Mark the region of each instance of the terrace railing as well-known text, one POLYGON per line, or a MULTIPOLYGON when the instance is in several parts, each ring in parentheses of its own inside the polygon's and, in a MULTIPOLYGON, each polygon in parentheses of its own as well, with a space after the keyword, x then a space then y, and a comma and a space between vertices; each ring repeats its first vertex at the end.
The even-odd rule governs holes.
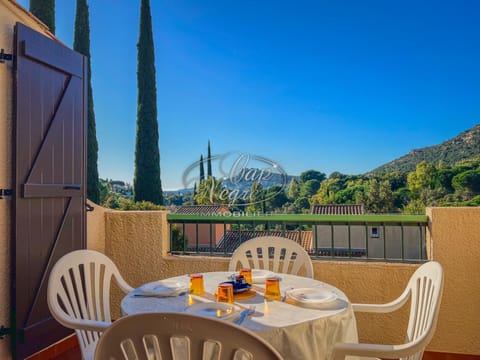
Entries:
POLYGON ((301 214, 285 215, 249 214, 232 212, 218 215, 167 214, 167 219, 170 226, 170 252, 174 254, 220 256, 228 257, 243 242, 255 237, 268 235, 286 237, 302 245, 312 258, 346 260, 372 260, 418 262, 426 260, 426 236, 427 216, 421 215, 319 215, 301 214))

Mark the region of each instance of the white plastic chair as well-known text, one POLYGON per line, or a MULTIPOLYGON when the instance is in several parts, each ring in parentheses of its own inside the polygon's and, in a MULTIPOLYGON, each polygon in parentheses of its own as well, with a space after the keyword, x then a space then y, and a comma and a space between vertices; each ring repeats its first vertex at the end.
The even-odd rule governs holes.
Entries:
POLYGON ((437 321, 443 289, 443 269, 438 262, 431 261, 420 266, 411 277, 405 290, 396 300, 386 304, 352 304, 354 311, 362 312, 385 313, 394 311, 402 307, 411 297, 410 313, 405 344, 395 345, 371 344, 337 343, 334 349, 333 360, 343 359, 347 356, 376 357, 385 359, 399 359, 418 360, 422 359, 424 350, 433 337, 437 321))
POLYGON ((52 315, 59 323, 68 328, 75 329, 79 341, 83 359, 93 359, 95 347, 102 332, 111 325, 110 302, 110 288, 112 277, 115 279, 121 290, 127 293, 133 290, 124 280, 114 263, 104 254, 91 250, 78 250, 69 253, 60 258, 51 271, 48 284, 47 297, 48 306, 52 315))
POLYGON ((105 332, 99 341, 95 354, 95 360, 145 360, 168 360, 172 359, 181 360, 225 360, 282 359, 279 353, 267 342, 249 330, 225 321, 181 313, 142 313, 125 317, 116 321, 105 332))
POLYGON ((310 257, 303 247, 292 240, 285 238, 273 236, 266 236, 251 239, 243 243, 235 250, 229 263, 229 271, 236 271, 239 262, 241 267, 245 268, 264 269, 279 273, 287 273, 296 275, 303 267, 306 277, 313 278, 313 266, 310 257))

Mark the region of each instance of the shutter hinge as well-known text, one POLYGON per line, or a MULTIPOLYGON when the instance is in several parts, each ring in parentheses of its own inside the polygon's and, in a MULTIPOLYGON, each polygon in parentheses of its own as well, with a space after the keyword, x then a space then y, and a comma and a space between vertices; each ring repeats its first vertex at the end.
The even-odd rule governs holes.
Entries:
POLYGON ((0 339, 5 339, 3 338, 7 335, 11 335, 13 333, 14 329, 10 328, 7 328, 2 325, 1 327, 0 325, 0 339))
POLYGON ((0 50, 0 63, 5 63, 5 61, 11 61, 13 60, 13 56, 14 55, 5 53, 3 48, 1 49, 0 50))
POLYGON ((16 332, 15 328, 8 327, 7 327, 2 326, 4 325, 0 326, 0 340, 2 340, 7 336, 15 336, 18 341, 18 342, 23 344, 25 343, 24 330, 20 329, 19 328, 16 332))
POLYGON ((12 196, 13 194, 13 190, 11 189, 0 189, 0 199, 3 199, 3 197, 8 196, 12 196))

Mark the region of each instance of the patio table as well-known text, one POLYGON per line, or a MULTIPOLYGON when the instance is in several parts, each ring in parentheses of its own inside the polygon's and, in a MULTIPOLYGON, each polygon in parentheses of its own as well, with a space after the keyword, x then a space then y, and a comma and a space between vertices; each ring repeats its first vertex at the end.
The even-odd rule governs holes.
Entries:
MULTIPOLYGON (((340 342, 358 342, 356 322, 352 306, 344 293, 335 287, 314 279, 286 274, 277 274, 281 279, 280 286, 283 297, 286 290, 297 288, 323 288, 333 291, 338 299, 328 305, 321 308, 304 307, 289 301, 265 301, 263 294, 264 284, 255 284, 256 293, 254 297, 243 300, 235 300, 236 305, 247 308, 251 305, 256 305, 256 313, 240 325, 255 332, 275 347, 285 359, 329 359, 335 343, 340 342)), ((206 295, 202 297, 194 295, 186 295, 171 297, 144 297, 136 296, 136 290, 126 295, 121 302, 121 310, 124 315, 147 312, 185 312, 189 304, 189 297, 200 301, 211 301, 219 283, 227 280, 231 272, 208 272, 203 274, 206 295)), ((189 284, 189 275, 185 275, 163 280, 170 280, 189 284)))

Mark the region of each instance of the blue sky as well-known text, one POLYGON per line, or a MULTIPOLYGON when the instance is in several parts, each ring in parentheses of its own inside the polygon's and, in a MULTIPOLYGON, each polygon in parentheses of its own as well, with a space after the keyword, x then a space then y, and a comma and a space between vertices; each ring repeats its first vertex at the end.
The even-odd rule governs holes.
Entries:
MULTIPOLYGON (((236 151, 265 157, 278 163, 288 174, 297 175, 309 168, 328 173, 335 171, 350 174, 363 173, 403 155, 413 149, 440 143, 480 123, 480 2, 476 0, 443 1, 439 0, 370 0, 300 1, 151 0, 155 45, 162 184, 164 189, 182 188, 182 173, 207 150, 207 141, 211 141, 213 155, 236 151)), ((138 35, 139 0, 90 0, 92 78, 99 147, 99 176, 133 182, 136 110, 136 46, 138 35)), ((73 43, 75 0, 56 0, 56 35, 70 47, 73 43)), ((29 0, 18 0, 27 9, 29 0)))

